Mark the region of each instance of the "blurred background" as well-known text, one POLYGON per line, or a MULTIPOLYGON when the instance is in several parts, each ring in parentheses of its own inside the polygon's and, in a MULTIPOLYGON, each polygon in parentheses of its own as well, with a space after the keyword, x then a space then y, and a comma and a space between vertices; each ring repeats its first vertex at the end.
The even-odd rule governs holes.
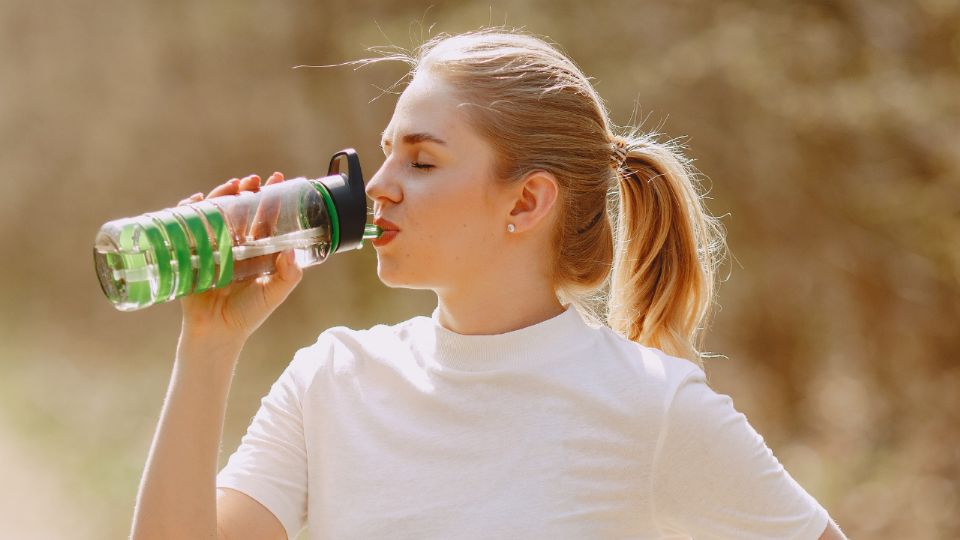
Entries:
MULTIPOLYGON (((384 63, 364 68, 291 69, 300 64, 333 64, 371 56, 370 45, 415 46, 438 32, 452 33, 505 23, 554 40, 591 76, 617 124, 627 124, 635 110, 668 137, 683 137, 711 189, 708 206, 726 225, 731 253, 706 349, 726 356, 706 363, 715 390, 731 395, 791 474, 826 507, 849 536, 859 538, 960 538, 960 4, 953 0, 836 0, 828 2, 537 0, 489 3, 384 1, 41 2, 0 0, 0 234, 7 253, 0 280, 0 538, 126 538, 139 480, 171 370, 180 321, 177 301, 128 314, 115 311, 100 291, 91 259, 93 237, 102 222, 174 205, 188 195, 248 173, 321 176, 333 151, 354 145, 370 177, 383 160, 376 145, 397 98, 381 92, 404 74, 404 65, 384 63)), ((308 270, 300 287, 247 344, 231 393, 221 464, 236 447, 261 397, 295 352, 330 326, 368 327, 430 313, 436 301, 431 292, 388 289, 377 280, 375 251, 369 247, 308 270)))

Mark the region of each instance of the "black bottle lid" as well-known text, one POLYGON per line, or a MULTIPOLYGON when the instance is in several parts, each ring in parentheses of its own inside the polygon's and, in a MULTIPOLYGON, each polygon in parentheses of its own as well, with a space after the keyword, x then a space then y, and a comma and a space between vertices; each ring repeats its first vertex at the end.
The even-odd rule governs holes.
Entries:
POLYGON ((339 222, 339 246, 334 253, 342 253, 349 250, 355 249, 361 245, 367 218, 367 207, 364 182, 358 157, 355 149, 349 148, 336 153, 331 159, 328 171, 328 176, 320 180, 327 188, 335 205, 339 222), (342 171, 342 161, 346 161, 347 171, 342 171))

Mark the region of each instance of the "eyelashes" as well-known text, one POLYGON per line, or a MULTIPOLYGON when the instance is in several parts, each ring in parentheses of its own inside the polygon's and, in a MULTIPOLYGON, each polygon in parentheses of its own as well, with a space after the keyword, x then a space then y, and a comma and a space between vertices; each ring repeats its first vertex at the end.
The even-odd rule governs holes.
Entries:
MULTIPOLYGON (((409 166, 420 171, 427 171, 436 167, 435 165, 431 164, 424 163, 417 161, 412 161, 409 166)), ((385 151, 384 154, 386 159, 390 158, 390 154, 385 151)), ((383 149, 382 145, 380 149, 383 149)))

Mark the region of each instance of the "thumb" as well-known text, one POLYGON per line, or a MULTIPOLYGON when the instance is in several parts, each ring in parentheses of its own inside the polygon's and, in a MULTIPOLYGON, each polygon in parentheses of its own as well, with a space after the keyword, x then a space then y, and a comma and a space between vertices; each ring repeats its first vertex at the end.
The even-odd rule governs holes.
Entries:
POLYGON ((277 271, 268 277, 264 285, 265 289, 265 294, 272 304, 277 305, 285 300, 302 278, 303 270, 295 263, 293 250, 287 250, 277 255, 275 262, 277 271))
POLYGON ((303 271, 295 261, 295 253, 292 249, 281 253, 278 258, 278 273, 281 279, 287 282, 292 282, 294 286, 299 282, 302 277, 303 271))

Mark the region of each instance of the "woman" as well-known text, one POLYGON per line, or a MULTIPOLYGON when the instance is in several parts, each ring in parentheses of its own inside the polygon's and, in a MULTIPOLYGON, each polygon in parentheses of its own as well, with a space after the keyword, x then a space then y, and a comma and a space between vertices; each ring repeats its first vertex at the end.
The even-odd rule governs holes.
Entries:
MULTIPOLYGON (((433 315, 361 331, 338 327, 323 332, 314 345, 301 349, 267 395, 240 446, 217 476, 217 456, 231 375, 244 342, 301 280, 301 270, 281 254, 277 274, 183 299, 183 324, 170 387, 142 483, 133 525, 135 538, 293 538, 308 523, 311 538, 843 538, 825 510, 789 476, 729 398, 711 391, 701 367, 698 339, 712 299, 714 273, 723 239, 716 221, 704 211, 688 162, 673 148, 637 132, 622 137, 613 131, 599 97, 579 69, 552 46, 527 35, 486 31, 432 40, 408 58, 412 76, 383 135, 384 164, 366 186, 379 224, 387 231, 376 243, 379 277, 387 286, 432 289, 439 299, 433 315), (609 327, 596 324, 592 309, 609 276, 609 327)), ((252 176, 215 187, 209 197, 259 189, 260 178, 252 176)), ((266 183, 284 180, 277 172, 266 183)))

